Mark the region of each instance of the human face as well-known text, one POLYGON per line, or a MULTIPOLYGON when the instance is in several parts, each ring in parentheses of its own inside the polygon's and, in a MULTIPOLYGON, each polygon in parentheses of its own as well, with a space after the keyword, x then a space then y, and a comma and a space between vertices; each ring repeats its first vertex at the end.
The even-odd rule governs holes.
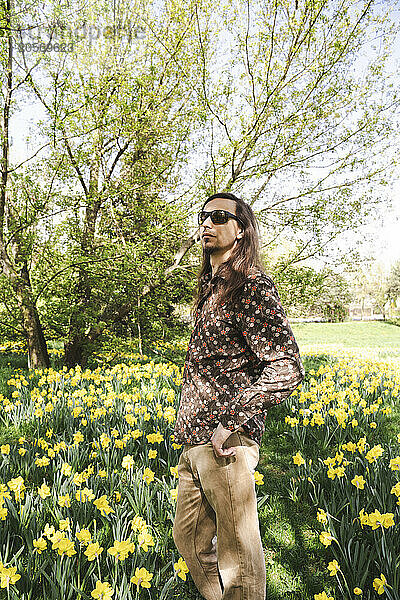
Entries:
MULTIPOLYGON (((238 241, 243 235, 242 226, 234 219, 229 219, 225 224, 214 224, 209 215, 206 220, 200 225, 200 231, 202 246, 205 252, 212 254, 223 255, 225 261, 227 259, 235 247, 238 241)), ((204 206, 204 210, 210 212, 216 209, 221 209, 226 210, 236 215, 236 202, 230 199, 218 198, 214 198, 204 206)))

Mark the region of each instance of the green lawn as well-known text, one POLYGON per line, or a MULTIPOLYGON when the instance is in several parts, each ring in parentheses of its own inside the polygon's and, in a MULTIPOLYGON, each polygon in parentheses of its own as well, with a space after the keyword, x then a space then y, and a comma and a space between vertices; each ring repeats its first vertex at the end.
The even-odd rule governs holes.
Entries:
POLYGON ((400 356, 400 327, 380 321, 360 322, 362 321, 350 321, 352 322, 334 323, 291 323, 294 334, 301 350, 311 345, 326 346, 328 349, 334 346, 338 348, 351 349, 361 348, 366 351, 370 351, 376 353, 379 357, 392 356, 400 356))

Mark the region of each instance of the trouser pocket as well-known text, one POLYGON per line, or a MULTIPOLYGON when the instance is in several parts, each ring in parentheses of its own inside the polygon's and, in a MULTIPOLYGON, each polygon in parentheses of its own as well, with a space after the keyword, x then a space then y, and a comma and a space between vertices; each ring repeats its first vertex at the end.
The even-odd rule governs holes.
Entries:
POLYGON ((238 436, 241 444, 240 449, 243 454, 244 459, 251 474, 254 475, 257 466, 259 461, 259 447, 257 443, 246 436, 244 436, 238 432, 238 436))

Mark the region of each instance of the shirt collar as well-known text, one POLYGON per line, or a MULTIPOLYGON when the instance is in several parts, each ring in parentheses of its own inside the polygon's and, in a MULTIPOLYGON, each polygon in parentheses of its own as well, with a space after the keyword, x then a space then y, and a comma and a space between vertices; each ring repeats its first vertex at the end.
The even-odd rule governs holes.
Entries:
POLYGON ((202 281, 206 283, 210 281, 212 281, 213 282, 218 280, 219 279, 225 279, 225 276, 216 273, 213 277, 212 274, 212 272, 210 271, 203 276, 202 281))

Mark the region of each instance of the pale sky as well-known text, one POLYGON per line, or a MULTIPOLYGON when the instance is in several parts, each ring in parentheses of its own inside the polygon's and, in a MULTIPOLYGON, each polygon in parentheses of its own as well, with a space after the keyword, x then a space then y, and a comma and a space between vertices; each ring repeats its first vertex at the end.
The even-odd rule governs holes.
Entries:
MULTIPOLYGON (((391 188, 390 196, 392 201, 392 207, 382 211, 381 219, 381 223, 365 227, 366 234, 371 238, 367 244, 367 249, 389 269, 396 261, 400 260, 400 174, 389 183, 391 188)), ((390 58, 390 66, 394 72, 399 73, 400 59, 400 29, 397 24, 397 33, 393 47, 393 51, 390 58)), ((400 9, 392 10, 392 17, 398 24, 400 21, 400 9)))
POLYGON ((375 226, 373 225, 366 227, 366 231, 371 235, 372 239, 369 243, 372 252, 388 269, 395 262, 400 260, 400 180, 394 182, 392 194, 393 204, 393 208, 387 210, 382 226, 375 226))

